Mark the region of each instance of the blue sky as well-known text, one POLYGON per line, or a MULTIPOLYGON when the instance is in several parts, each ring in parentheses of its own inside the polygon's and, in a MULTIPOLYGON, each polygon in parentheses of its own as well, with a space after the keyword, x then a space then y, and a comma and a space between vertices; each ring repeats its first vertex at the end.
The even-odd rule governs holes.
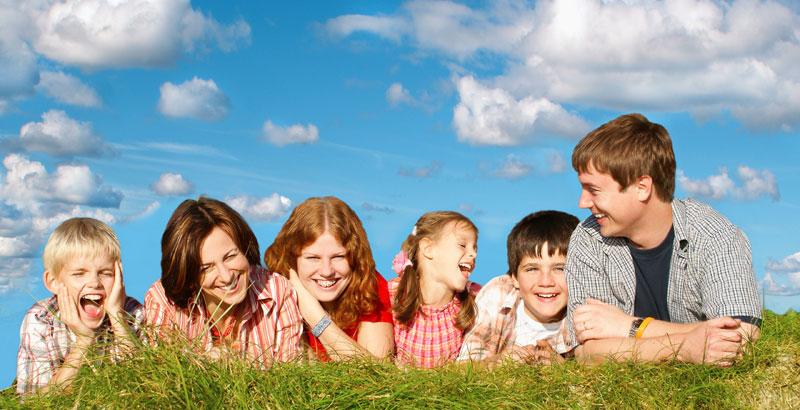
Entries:
POLYGON ((121 239, 127 293, 141 300, 148 287, 160 277, 160 234, 179 201, 203 194, 228 201, 248 219, 264 252, 295 205, 312 196, 334 195, 349 203, 363 219, 380 272, 392 278, 391 260, 418 217, 427 210, 460 210, 479 226, 479 259, 472 279, 482 284, 505 271, 505 237, 515 222, 534 210, 559 209, 585 219, 589 212, 577 208, 579 185, 569 162, 573 146, 589 130, 621 114, 639 111, 671 132, 679 170, 676 195, 706 201, 743 229, 751 240, 755 272, 765 295, 765 307, 779 312, 800 307, 800 243, 792 233, 800 227, 800 168, 798 164, 800 113, 800 7, 796 1, 600 1, 592 0, 521 2, 308 2, 297 8, 278 2, 100 1, 0 1, 0 323, 9 330, 0 337, 0 386, 12 382, 20 319, 35 300, 49 296, 41 283, 41 251, 48 235, 59 222, 71 216, 90 215, 110 223, 121 239))

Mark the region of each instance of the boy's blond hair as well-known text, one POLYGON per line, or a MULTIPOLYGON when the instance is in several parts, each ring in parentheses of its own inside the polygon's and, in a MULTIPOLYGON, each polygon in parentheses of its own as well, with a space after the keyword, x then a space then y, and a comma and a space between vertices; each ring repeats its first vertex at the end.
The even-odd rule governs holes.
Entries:
POLYGON ((121 257, 120 245, 117 237, 112 229, 106 223, 93 218, 79 217, 69 219, 61 223, 51 234, 43 252, 43 261, 45 270, 57 277, 69 259, 78 256, 87 256, 108 255, 113 261, 119 261, 121 257))

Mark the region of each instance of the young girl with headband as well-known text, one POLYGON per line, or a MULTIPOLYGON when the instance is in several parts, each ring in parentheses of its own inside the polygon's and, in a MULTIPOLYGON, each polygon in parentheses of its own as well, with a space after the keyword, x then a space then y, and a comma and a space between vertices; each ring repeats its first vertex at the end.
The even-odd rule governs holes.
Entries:
POLYGON ((481 286, 467 280, 474 268, 477 251, 477 228, 468 218, 456 212, 438 211, 424 214, 417 222, 402 246, 402 250, 394 259, 394 269, 399 276, 389 282, 389 290, 393 303, 394 334, 398 364, 431 368, 453 360, 458 356, 464 333, 472 327, 476 315, 474 298, 481 286))

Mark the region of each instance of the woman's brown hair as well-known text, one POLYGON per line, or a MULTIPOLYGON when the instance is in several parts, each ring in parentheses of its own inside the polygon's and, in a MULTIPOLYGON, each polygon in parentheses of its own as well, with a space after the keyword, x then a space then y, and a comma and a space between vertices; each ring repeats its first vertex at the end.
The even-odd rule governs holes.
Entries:
POLYGON ((290 269, 297 270, 297 261, 302 249, 310 245, 326 232, 335 237, 346 250, 346 257, 351 269, 351 280, 347 287, 335 302, 335 308, 330 313, 334 322, 343 329, 353 326, 363 314, 368 314, 374 311, 378 302, 377 275, 374 261, 366 233, 358 216, 347 204, 335 197, 312 197, 298 205, 293 211, 272 244, 265 252, 264 261, 269 269, 288 277, 290 269))
MULTIPOLYGON (((410 325, 422 305, 421 284, 421 272, 417 269, 418 263, 419 245, 420 239, 427 238, 435 242, 441 237, 446 226, 452 222, 454 227, 464 225, 475 232, 477 238, 478 230, 472 221, 460 213, 449 211, 437 211, 423 214, 416 223, 412 232, 403 243, 402 247, 412 264, 406 267, 401 277, 393 303, 393 309, 399 322, 403 325, 410 325)), ((465 331, 473 326, 476 315, 476 305, 468 285, 463 291, 455 293, 461 305, 455 324, 458 329, 465 331)))
POLYGON ((201 196, 196 200, 189 199, 182 202, 176 209, 168 222, 161 241, 162 251, 161 267, 162 271, 161 283, 169 300, 180 308, 186 309, 199 290, 201 279, 201 263, 200 250, 203 242, 214 228, 219 228, 227 234, 246 257, 251 267, 260 265, 260 252, 257 240, 251 229, 241 215, 225 203, 208 197, 201 196))

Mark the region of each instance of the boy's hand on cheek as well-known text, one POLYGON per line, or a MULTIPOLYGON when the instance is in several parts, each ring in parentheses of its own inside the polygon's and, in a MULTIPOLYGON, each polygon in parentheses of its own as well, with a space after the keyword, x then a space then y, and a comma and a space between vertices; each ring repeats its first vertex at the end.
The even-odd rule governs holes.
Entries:
POLYGON ((65 284, 58 283, 57 301, 59 306, 59 318, 76 336, 78 344, 83 347, 87 347, 94 343, 94 332, 82 322, 75 299, 71 295, 65 284))
POLYGON ((587 298, 586 303, 577 307, 573 315, 573 325, 578 342, 582 344, 587 340, 620 337, 628 337, 631 324, 635 317, 626 314, 622 310, 615 306, 606 304, 599 300, 587 298))
POLYGON ((117 319, 119 314, 124 311, 124 303, 126 299, 126 295, 124 285, 121 261, 116 261, 114 267, 114 283, 107 301, 106 306, 107 314, 113 319, 117 319))

